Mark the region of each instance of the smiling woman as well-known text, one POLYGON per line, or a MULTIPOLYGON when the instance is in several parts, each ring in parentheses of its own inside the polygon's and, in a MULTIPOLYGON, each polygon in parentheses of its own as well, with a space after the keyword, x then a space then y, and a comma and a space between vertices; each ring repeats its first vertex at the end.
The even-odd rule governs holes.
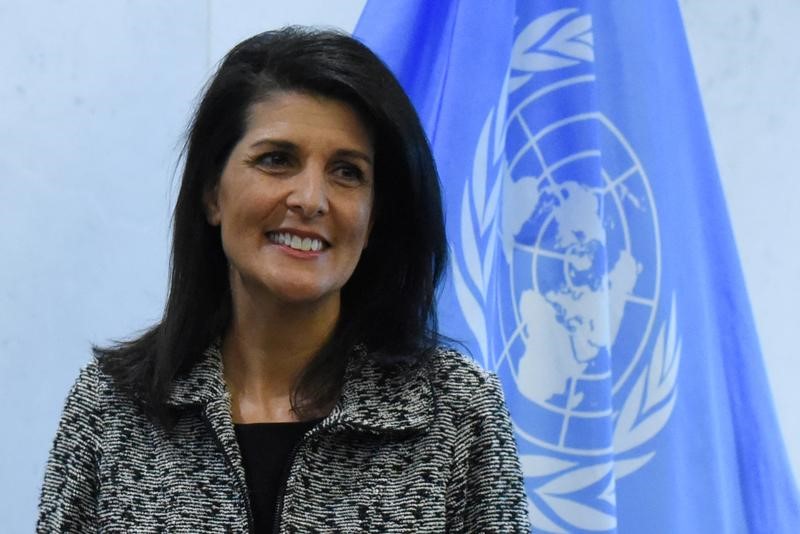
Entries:
POLYGON ((95 348, 96 358, 81 373, 68 398, 47 469, 40 506, 39 531, 261 531, 528 532, 527 509, 511 427, 497 379, 452 350, 441 347, 436 327, 435 293, 447 259, 438 177, 427 141, 410 102, 391 73, 369 49, 344 34, 291 27, 251 37, 230 51, 206 90, 189 129, 181 189, 175 210, 170 293, 162 320, 140 337, 110 348, 95 348))

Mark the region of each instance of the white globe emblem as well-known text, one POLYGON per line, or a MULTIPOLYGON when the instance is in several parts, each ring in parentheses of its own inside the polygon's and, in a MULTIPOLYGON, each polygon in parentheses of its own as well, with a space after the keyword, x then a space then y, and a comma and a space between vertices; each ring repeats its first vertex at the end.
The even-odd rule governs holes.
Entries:
POLYGON ((540 91, 523 100, 509 114, 505 129, 507 168, 501 174, 503 182, 497 237, 502 253, 494 274, 499 283, 491 298, 500 324, 499 335, 490 341, 494 369, 507 371, 520 395, 532 403, 517 423, 519 432, 532 443, 560 452, 607 454, 613 451, 611 418, 614 412, 614 399, 641 358, 654 322, 659 294, 660 264, 658 226, 652 196, 644 169, 627 141, 606 117, 596 112, 579 112, 542 125, 564 96, 576 106, 591 102, 591 79, 575 78, 547 91, 540 91))

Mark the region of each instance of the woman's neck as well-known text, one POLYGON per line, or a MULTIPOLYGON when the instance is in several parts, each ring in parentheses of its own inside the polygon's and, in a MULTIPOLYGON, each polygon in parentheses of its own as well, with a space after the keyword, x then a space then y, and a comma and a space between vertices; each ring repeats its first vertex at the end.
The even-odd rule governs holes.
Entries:
POLYGON ((293 421, 298 419, 291 409, 291 393, 296 382, 310 361, 331 335, 339 315, 340 302, 338 295, 323 302, 308 304, 287 304, 268 299, 257 299, 233 290, 231 323, 223 341, 222 351, 225 381, 232 395, 232 416, 236 423, 293 421))

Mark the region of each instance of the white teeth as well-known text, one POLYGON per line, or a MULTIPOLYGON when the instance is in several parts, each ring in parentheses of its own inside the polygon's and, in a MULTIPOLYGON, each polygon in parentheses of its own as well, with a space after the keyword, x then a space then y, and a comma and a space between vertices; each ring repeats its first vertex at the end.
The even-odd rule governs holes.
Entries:
POLYGON ((291 247, 293 249, 304 251, 320 251, 323 247, 322 240, 309 238, 302 238, 296 235, 282 232, 272 232, 268 234, 271 241, 275 243, 291 247))

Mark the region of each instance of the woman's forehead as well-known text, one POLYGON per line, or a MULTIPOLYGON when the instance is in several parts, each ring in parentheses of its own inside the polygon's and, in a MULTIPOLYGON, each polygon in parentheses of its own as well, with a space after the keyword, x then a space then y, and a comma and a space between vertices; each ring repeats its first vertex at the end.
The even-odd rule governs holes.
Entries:
POLYGON ((246 121, 246 130, 242 140, 249 144, 258 142, 260 138, 291 142, 308 141, 326 141, 348 145, 339 148, 358 150, 369 153, 374 152, 372 132, 359 113, 349 104, 341 100, 304 92, 288 91, 280 91, 254 103, 248 109, 246 121))

